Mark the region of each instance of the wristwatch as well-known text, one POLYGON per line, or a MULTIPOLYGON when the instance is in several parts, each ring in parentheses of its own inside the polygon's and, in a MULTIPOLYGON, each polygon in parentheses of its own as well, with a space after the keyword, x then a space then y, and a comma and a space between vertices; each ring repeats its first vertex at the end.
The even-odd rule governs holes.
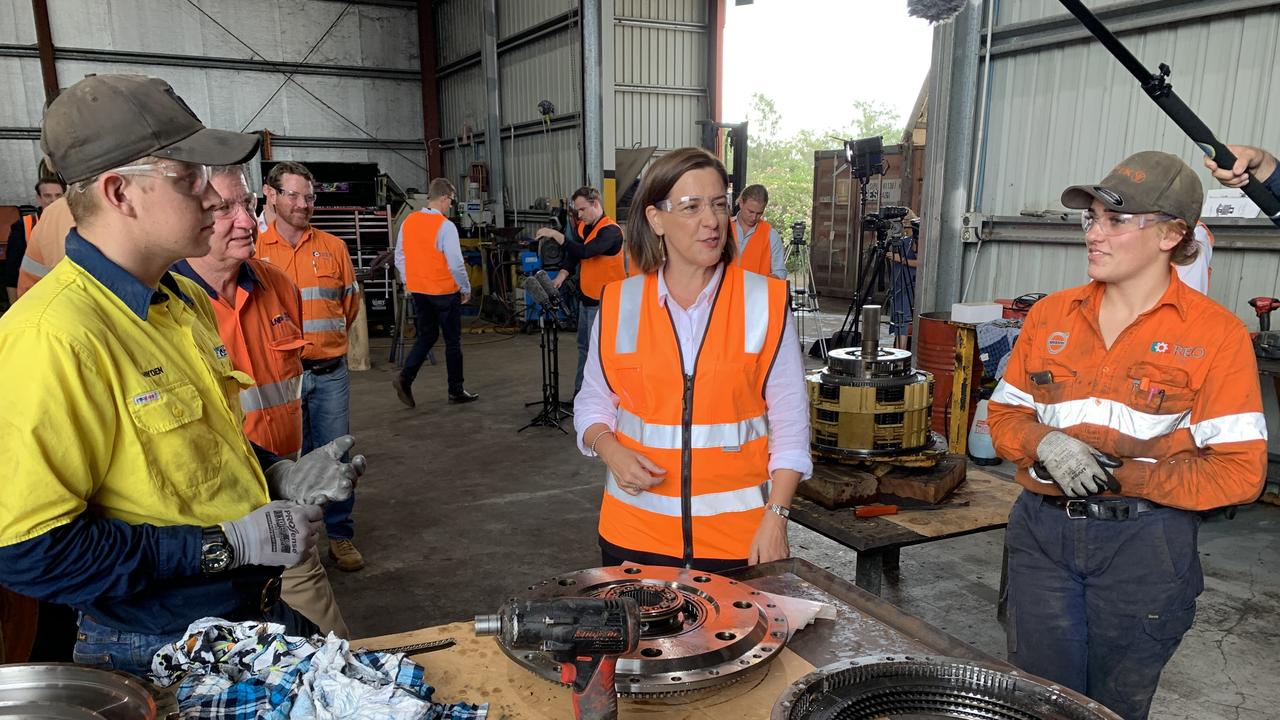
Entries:
POLYGON ((230 568, 234 560, 234 551, 221 527, 216 526, 202 528, 201 561, 202 572, 207 575, 221 572, 230 568))
POLYGON ((767 509, 780 516, 785 519, 789 519, 792 510, 789 507, 773 503, 767 504, 767 509))

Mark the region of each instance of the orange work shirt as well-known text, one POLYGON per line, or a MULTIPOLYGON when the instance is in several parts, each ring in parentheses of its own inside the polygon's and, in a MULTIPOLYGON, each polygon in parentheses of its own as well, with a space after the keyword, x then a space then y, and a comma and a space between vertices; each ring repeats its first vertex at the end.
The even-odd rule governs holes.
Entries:
POLYGON ((301 293, 304 337, 310 344, 303 351, 303 360, 325 360, 345 356, 348 348, 348 328, 356 321, 361 295, 345 242, 336 236, 309 226, 295 247, 289 245, 277 230, 278 219, 258 238, 257 253, 259 259, 283 270, 298 288, 301 293))
POLYGON ((234 297, 220 296, 184 259, 174 266, 174 271, 193 280, 208 294, 218 323, 219 333, 234 368, 251 376, 256 383, 240 391, 240 404, 245 415, 244 432, 252 442, 282 457, 297 457, 302 446, 301 382, 303 373, 302 350, 306 343, 301 329, 303 321, 301 296, 298 289, 284 272, 256 259, 249 259, 241 268, 234 297))
POLYGON ((1052 294, 1033 305, 1015 344, 1005 374, 990 401, 988 423, 998 455, 1018 465, 1016 480, 1033 492, 1060 496, 1057 485, 1037 481, 1027 473, 1043 436, 1057 429, 1123 461, 1115 473, 1123 494, 1186 510, 1202 510, 1253 501, 1262 490, 1267 463, 1266 436, 1257 368, 1250 337, 1243 323, 1220 305, 1183 284, 1171 266, 1169 286, 1159 301, 1120 333, 1108 349, 1099 330, 1099 309, 1107 284, 1098 282, 1052 294))
POLYGON ((27 238, 27 246, 19 272, 17 294, 21 296, 50 271, 65 255, 65 242, 67 234, 75 224, 65 198, 60 198, 41 212, 40 221, 34 225, 27 238))

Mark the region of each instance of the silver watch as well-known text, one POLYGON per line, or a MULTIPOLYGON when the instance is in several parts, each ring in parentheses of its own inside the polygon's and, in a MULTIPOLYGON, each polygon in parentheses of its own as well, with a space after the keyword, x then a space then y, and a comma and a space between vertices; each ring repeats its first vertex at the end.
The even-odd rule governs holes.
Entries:
POLYGON ((792 510, 789 507, 773 503, 767 504, 767 509, 780 516, 785 519, 789 519, 792 510))

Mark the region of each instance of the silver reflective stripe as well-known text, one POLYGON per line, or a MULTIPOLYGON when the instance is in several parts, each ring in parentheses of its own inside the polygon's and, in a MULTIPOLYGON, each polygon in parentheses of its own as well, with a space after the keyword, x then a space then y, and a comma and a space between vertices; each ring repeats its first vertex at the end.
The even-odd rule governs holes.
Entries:
POLYGON ((341 332, 346 329, 346 322, 345 318, 330 318, 326 319, 317 319, 304 321, 303 326, 304 333, 334 331, 341 332))
POLYGON ((1267 440, 1267 425, 1264 413, 1250 412, 1218 417, 1192 424, 1190 428, 1197 446, 1202 447, 1217 443, 1227 443, 1257 440, 1267 440))
POLYGON ((762 351, 769 327, 768 282, 766 277, 750 272, 744 272, 743 277, 744 307, 745 322, 744 333, 745 340, 744 349, 746 353, 754 354, 762 351))
MULTIPOLYGON (((695 517, 706 517, 725 513, 755 510, 765 506, 770 490, 770 480, 758 485, 731 491, 694 495, 691 499, 691 515, 695 517)), ((681 517, 681 498, 677 496, 669 496, 646 492, 634 496, 622 491, 612 473, 608 471, 606 490, 613 497, 621 502, 635 508, 670 517, 681 517)))
MULTIPOLYGON (((691 426, 691 445, 693 449, 721 448, 736 449, 754 440, 767 437, 770 432, 766 416, 762 415, 733 423, 709 424, 696 424, 691 426)), ((647 447, 656 449, 681 450, 681 426, 647 423, 624 408, 618 407, 617 432, 647 447)))
POLYGON ((28 273, 37 277, 43 277, 48 274, 50 268, 36 261, 29 256, 24 256, 21 262, 20 269, 28 273))
POLYGON ((645 275, 639 274, 623 281, 619 301, 617 333, 615 339, 615 353, 620 354, 636 353, 638 338, 639 326, 644 294, 645 275))
POLYGON ((312 286, 300 288, 301 298, 303 301, 312 300, 339 300, 344 295, 344 288, 331 288, 312 286))
POLYGON ((343 296, 350 296, 356 294, 359 290, 358 283, 353 281, 353 283, 343 288, 342 293, 343 296))
POLYGON ((246 413, 283 405, 299 399, 301 394, 301 375, 265 385, 257 385, 240 391, 240 401, 242 409, 246 413))

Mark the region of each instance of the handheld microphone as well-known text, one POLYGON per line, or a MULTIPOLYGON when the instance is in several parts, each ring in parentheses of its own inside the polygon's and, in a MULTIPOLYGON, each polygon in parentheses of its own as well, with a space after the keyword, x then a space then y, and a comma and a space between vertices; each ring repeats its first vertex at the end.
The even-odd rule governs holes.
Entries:
POLYGON ((968 0, 907 0, 908 13, 912 16, 924 19, 933 24, 941 24, 951 20, 969 4, 968 0))

